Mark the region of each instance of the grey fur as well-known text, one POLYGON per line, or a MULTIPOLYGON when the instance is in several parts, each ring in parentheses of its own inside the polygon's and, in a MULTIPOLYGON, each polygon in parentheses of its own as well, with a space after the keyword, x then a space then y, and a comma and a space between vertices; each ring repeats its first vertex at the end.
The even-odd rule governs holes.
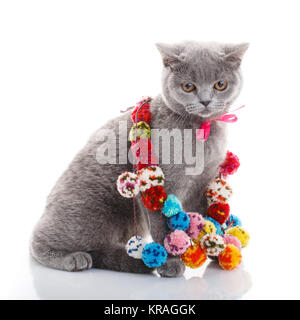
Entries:
MULTIPOLYGON (((87 144, 76 156, 68 168, 60 178, 49 195, 44 213, 34 231, 31 244, 31 254, 39 263, 52 268, 70 271, 79 271, 93 267, 127 272, 146 273, 153 272, 140 261, 129 257, 124 248, 126 242, 134 233, 132 202, 120 196, 116 188, 116 181, 120 173, 132 170, 132 164, 118 165, 106 164, 101 166, 96 160, 96 151, 100 144, 96 132, 89 140, 87 144)), ((243 55, 247 48, 247 44, 235 45, 224 45, 213 43, 186 42, 172 45, 158 44, 157 46, 162 55, 164 65, 162 87, 162 94, 152 100, 151 109, 153 116, 151 124, 152 128, 198 129, 203 121, 226 112, 241 90, 242 80, 239 66, 243 55), (228 80, 228 88, 223 92, 216 92, 212 85, 218 80, 228 80), (193 82, 197 89, 191 93, 185 93, 181 87, 181 82, 193 82), (211 103, 206 107, 200 103, 209 99, 211 103)), ((220 164, 224 159, 226 148, 226 123, 213 122, 210 136, 205 143, 204 152, 204 172, 197 176, 185 176, 185 165, 160 165, 167 179, 164 187, 169 195, 173 193, 181 199, 185 211, 195 211, 205 214, 207 206, 203 193, 207 185, 216 175, 220 164)), ((140 236, 146 236, 149 232, 155 237, 159 223, 159 213, 148 212, 138 199, 137 219, 140 236)), ((185 267, 178 257, 169 257, 165 265, 157 269, 160 276, 173 277, 182 275, 185 267)), ((129 131, 131 126, 130 113, 126 113, 106 124, 103 128, 111 128, 118 137, 118 125, 120 120, 127 121, 129 131)), ((161 244, 165 236, 169 231, 164 217, 158 239, 161 244)), ((128 142, 126 150, 117 150, 117 158, 120 152, 127 152, 130 146, 128 142)))

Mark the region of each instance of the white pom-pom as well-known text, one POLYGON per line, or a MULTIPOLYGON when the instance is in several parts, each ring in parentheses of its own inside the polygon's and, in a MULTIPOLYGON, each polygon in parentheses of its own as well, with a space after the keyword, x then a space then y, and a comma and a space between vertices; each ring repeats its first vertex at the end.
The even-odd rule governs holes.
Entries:
POLYGON ((139 185, 138 178, 136 174, 131 172, 124 172, 118 177, 117 184, 117 188, 120 194, 124 197, 128 198, 132 198, 136 196, 139 192, 139 185))
POLYGON ((218 256, 225 248, 225 243, 224 239, 220 236, 216 234, 207 234, 201 238, 200 244, 203 250, 210 256, 218 256))
POLYGON ((136 259, 141 259, 143 250, 147 243, 142 237, 138 236, 134 236, 130 238, 125 247, 128 255, 136 259))
POLYGON ((210 205, 215 202, 228 202, 228 201, 232 194, 232 190, 225 180, 218 178, 217 178, 211 182, 207 188, 206 192, 206 196, 208 201, 209 206, 210 205))
POLYGON ((157 166, 150 166, 140 170, 137 174, 138 176, 140 188, 141 192, 145 192, 148 189, 155 186, 162 185, 164 184, 165 177, 164 176, 162 169, 157 166))

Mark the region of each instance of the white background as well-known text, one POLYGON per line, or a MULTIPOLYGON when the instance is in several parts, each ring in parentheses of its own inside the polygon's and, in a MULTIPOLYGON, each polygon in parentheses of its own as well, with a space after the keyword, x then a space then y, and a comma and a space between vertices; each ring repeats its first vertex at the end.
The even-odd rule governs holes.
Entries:
POLYGON ((0 298, 12 299, 83 298, 143 298, 222 299, 241 298, 256 299, 299 298, 299 194, 299 120, 300 56, 299 35, 300 25, 298 1, 168 1, 61 1, 10 1, 0 1, 0 137, 1 141, 0 190, 0 298), (211 265, 186 274, 186 279, 165 279, 97 270, 74 274, 44 268, 30 261, 28 251, 29 238, 33 227, 42 213, 46 197, 56 180, 93 131, 144 95, 155 95, 160 92, 160 74, 162 66, 159 54, 154 46, 155 42, 172 42, 186 40, 213 40, 223 42, 250 42, 250 47, 244 58, 243 66, 245 85, 242 94, 234 107, 245 103, 247 107, 239 112, 239 122, 230 125, 230 150, 238 154, 243 165, 231 181, 235 194, 231 203, 232 211, 243 219, 244 226, 251 234, 250 246, 243 251, 243 266, 232 272, 226 272, 211 265))

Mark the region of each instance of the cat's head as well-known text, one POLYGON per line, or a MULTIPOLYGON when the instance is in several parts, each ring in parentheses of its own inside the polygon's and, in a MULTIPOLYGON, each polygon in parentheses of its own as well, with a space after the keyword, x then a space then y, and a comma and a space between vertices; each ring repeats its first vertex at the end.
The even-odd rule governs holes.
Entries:
POLYGON ((239 94, 242 86, 242 79, 240 69, 240 65, 244 54, 248 47, 248 43, 236 44, 200 43, 195 42, 185 42, 177 44, 166 44, 158 43, 157 47, 161 53, 164 66, 163 72, 162 83, 163 88, 162 92, 163 98, 167 106, 180 115, 191 114, 204 118, 210 118, 227 112, 232 104, 239 94))

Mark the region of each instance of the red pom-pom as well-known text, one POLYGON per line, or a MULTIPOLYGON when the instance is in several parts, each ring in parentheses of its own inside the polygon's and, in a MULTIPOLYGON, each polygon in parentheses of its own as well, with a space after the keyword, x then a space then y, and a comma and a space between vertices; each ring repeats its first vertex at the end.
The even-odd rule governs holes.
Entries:
POLYGON ((142 195, 142 199, 144 206, 153 211, 156 211, 162 208, 165 200, 167 199, 167 195, 164 188, 161 186, 156 186, 146 190, 142 195))
POLYGON ((220 174, 224 176, 231 175, 235 173, 239 167, 240 165, 239 159, 236 155, 229 151, 227 151, 226 157, 224 162, 223 163, 220 167, 220 174))
POLYGON ((131 150, 135 158, 135 162, 136 164, 140 164, 143 166, 138 166, 138 170, 142 169, 142 167, 147 167, 153 165, 158 165, 158 162, 155 156, 153 147, 150 139, 146 139, 142 138, 136 140, 132 142, 131 146, 131 150))
POLYGON ((141 121, 148 123, 151 121, 152 115, 150 110, 150 106, 149 102, 152 100, 150 98, 146 98, 137 103, 137 104, 132 113, 131 114, 131 118, 133 123, 137 123, 141 121))
POLYGON ((228 203, 224 203, 218 202, 219 203, 214 203, 211 205, 209 207, 207 211, 207 216, 215 220, 221 224, 221 225, 225 223, 227 220, 229 216, 230 212, 230 208, 228 203))

